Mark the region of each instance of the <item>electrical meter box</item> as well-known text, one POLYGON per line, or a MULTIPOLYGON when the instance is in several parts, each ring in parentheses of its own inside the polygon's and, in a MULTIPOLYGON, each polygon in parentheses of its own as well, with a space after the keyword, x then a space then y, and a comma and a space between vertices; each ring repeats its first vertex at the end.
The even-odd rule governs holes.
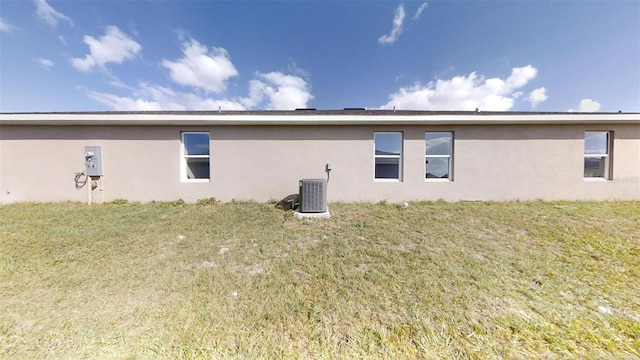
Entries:
POLYGON ((85 146, 85 150, 84 154, 85 160, 85 172, 87 176, 103 176, 102 163, 102 155, 101 146, 85 146))

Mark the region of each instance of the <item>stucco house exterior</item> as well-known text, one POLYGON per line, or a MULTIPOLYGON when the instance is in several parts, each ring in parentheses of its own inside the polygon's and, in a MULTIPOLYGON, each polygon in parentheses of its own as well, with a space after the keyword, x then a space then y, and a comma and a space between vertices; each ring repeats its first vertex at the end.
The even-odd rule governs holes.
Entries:
POLYGON ((353 109, 337 110, 302 109, 293 111, 6 113, 0 113, 0 203, 59 201, 105 202, 120 199, 145 202, 182 199, 188 202, 211 198, 223 201, 280 199, 298 192, 299 179, 328 178, 327 196, 328 202, 444 200, 640 200, 640 113, 568 113, 401 111, 353 109), (95 174, 83 188, 82 175, 88 172, 95 174))

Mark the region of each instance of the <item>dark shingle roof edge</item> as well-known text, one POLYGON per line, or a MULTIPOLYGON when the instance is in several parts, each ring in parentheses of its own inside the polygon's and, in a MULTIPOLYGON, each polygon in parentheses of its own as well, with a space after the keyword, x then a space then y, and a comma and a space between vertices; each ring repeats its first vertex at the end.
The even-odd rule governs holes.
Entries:
POLYGON ((404 116, 437 115, 472 115, 476 116, 497 115, 572 115, 588 114, 592 115, 605 114, 640 114, 640 112, 552 112, 530 111, 471 111, 449 110, 375 110, 365 109, 347 108, 343 110, 327 110, 307 109, 285 110, 194 110, 185 111, 177 110, 153 111, 64 111, 58 112, 54 111, 50 112, 0 112, 0 115, 16 115, 20 114, 25 115, 31 114, 36 115, 80 115, 84 114, 89 115, 212 115, 305 115, 356 115, 379 116, 383 115, 404 116))

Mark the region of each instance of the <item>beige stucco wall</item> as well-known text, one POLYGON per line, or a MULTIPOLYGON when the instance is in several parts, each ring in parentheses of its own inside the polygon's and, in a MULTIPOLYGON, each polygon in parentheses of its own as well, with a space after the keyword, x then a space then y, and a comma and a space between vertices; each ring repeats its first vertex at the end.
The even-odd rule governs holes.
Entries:
POLYGON ((97 202, 124 198, 134 201, 168 200, 183 199, 189 202, 211 197, 224 201, 278 199, 298 192, 298 179, 326 177, 325 164, 332 163, 328 193, 328 201, 377 201, 385 199, 391 202, 418 200, 475 200, 640 199, 640 125, 471 125, 335 126, 140 126, 0 126, 0 202, 35 201, 87 201, 87 189, 75 190, 73 174, 84 169, 84 145, 102 145, 104 175, 91 198, 97 202), (181 131, 209 131, 211 138, 211 181, 204 183, 181 183, 180 170, 181 131), (586 130, 614 130, 613 177, 612 181, 584 181, 583 176, 584 134, 586 130), (450 182, 433 182, 424 180, 424 131, 454 131, 454 180, 450 182), (374 131, 399 131, 404 134, 402 182, 374 181, 373 136, 374 131))

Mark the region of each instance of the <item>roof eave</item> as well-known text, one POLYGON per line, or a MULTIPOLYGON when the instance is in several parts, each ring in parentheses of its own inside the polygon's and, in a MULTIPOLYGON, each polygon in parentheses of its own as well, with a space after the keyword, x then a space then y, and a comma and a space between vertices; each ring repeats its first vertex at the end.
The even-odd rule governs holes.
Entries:
POLYGON ((333 126, 356 125, 517 125, 540 124, 640 124, 640 114, 634 113, 510 113, 506 112, 496 113, 458 112, 445 113, 413 112, 393 112, 375 113, 371 111, 363 111, 359 113, 336 112, 332 113, 312 112, 308 113, 292 112, 245 112, 223 113, 176 112, 158 113, 139 112, 125 113, 116 112, 94 113, 24 113, 0 114, 0 125, 39 125, 44 126, 65 125, 100 126, 98 125, 156 126, 239 125, 253 126, 262 125, 329 125, 333 126))

